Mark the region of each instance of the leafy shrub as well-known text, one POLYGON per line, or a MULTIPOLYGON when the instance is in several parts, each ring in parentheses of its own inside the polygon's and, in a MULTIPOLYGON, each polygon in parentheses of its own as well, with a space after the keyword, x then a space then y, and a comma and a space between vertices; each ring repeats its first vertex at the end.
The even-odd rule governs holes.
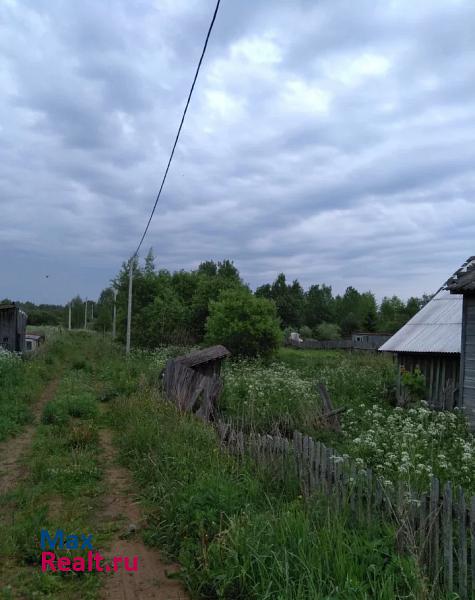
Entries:
POLYGON ((223 293, 218 301, 211 303, 209 316, 206 323, 206 331, 205 342, 211 344, 224 344, 235 356, 270 356, 276 351, 280 344, 282 335, 280 329, 275 306, 270 300, 254 296, 251 292, 245 289, 232 289, 223 293))
POLYGON ((333 340, 337 340, 341 338, 341 334, 340 327, 335 323, 323 322, 316 327, 315 332, 317 339, 322 341, 333 340))
POLYGON ((303 339, 307 339, 312 338, 312 330, 307 326, 302 326, 299 331, 300 335, 303 339))
POLYGON ((420 368, 416 367, 413 371, 409 371, 403 368, 401 370, 401 381, 403 385, 409 393, 410 400, 415 402, 426 399, 426 382, 425 377, 420 368))

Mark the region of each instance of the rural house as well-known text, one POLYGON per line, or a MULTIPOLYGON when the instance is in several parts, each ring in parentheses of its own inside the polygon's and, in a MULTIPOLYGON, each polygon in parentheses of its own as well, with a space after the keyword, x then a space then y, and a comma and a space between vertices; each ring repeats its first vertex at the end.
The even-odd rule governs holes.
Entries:
POLYGON ((23 352, 25 349, 25 341, 27 317, 26 313, 21 310, 14 304, 0 305, 0 347, 12 352, 23 352))
POLYGON ((462 297, 453 294, 442 288, 432 299, 397 332, 380 347, 381 351, 395 353, 397 358, 398 374, 396 393, 398 402, 403 398, 405 391, 401 381, 402 370, 413 371, 418 367, 425 377, 426 387, 426 399, 431 407, 437 409, 451 409, 459 405, 459 387, 462 328, 462 297))
POLYGON ((472 430, 475 430, 475 255, 466 261, 462 267, 446 282, 446 287, 458 302, 462 301, 461 355, 460 370, 460 406, 463 406, 472 430))

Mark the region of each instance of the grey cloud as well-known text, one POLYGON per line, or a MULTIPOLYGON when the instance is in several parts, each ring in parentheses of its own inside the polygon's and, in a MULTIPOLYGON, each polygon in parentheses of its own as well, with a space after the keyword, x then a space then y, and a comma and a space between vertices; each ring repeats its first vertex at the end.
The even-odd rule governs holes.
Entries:
MULTIPOLYGON (((223 2, 158 212, 144 246, 154 245, 160 265, 171 269, 195 267, 201 259, 234 259, 245 280, 256 286, 283 271, 307 284, 324 281, 340 291, 350 284, 382 294, 411 295, 433 290, 473 249, 474 170, 475 8, 470 0, 413 3, 331 0, 223 2)), ((204 0, 64 3, 58 0, 18 1, 0 5, 0 180, 2 275, 3 295, 63 302, 76 293, 96 297, 134 248, 148 217, 176 130, 214 4, 204 0), (54 273, 47 288, 37 275, 46 269, 54 273)))

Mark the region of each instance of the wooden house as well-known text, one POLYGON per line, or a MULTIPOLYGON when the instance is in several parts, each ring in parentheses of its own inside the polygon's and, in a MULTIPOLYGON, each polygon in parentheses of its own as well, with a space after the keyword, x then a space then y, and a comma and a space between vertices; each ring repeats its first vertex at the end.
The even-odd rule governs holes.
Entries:
POLYGON ((23 352, 25 349, 25 341, 27 317, 26 313, 21 310, 14 304, 0 305, 0 346, 5 349, 12 352, 23 352))
POLYGON ((462 301, 461 355, 460 370, 460 404, 464 409, 472 430, 475 430, 475 255, 466 261, 462 266, 447 282, 446 287, 454 297, 462 301))
POLYGON ((450 410, 460 405, 459 381, 460 375, 460 361, 462 330, 462 298, 442 288, 430 301, 397 332, 380 347, 380 351, 395 353, 398 369, 397 390, 397 401, 402 403, 406 391, 402 383, 401 375, 404 370, 412 372, 417 368, 424 374, 426 386, 426 399, 432 408, 450 410))

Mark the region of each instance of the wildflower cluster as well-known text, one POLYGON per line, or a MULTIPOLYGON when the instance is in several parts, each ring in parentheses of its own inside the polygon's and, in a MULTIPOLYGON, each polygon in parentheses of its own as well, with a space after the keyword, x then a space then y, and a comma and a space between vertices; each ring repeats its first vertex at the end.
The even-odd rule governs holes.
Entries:
POLYGON ((467 430, 465 421, 462 415, 451 412, 438 412, 429 409, 426 403, 422 402, 420 406, 407 409, 386 407, 381 403, 369 407, 363 404, 356 408, 348 410, 343 421, 343 431, 348 451, 351 456, 360 458, 382 476, 390 480, 402 479, 421 489, 427 488, 433 475, 444 481, 450 480, 468 490, 475 490, 475 441, 467 430))
POLYGON ((276 362, 267 365, 259 361, 241 360, 226 364, 224 375, 225 383, 220 408, 225 413, 227 418, 238 420, 244 427, 270 432, 281 431, 290 431, 303 427, 317 415, 318 405, 315 387, 311 380, 300 376, 298 372, 282 363, 276 362))

